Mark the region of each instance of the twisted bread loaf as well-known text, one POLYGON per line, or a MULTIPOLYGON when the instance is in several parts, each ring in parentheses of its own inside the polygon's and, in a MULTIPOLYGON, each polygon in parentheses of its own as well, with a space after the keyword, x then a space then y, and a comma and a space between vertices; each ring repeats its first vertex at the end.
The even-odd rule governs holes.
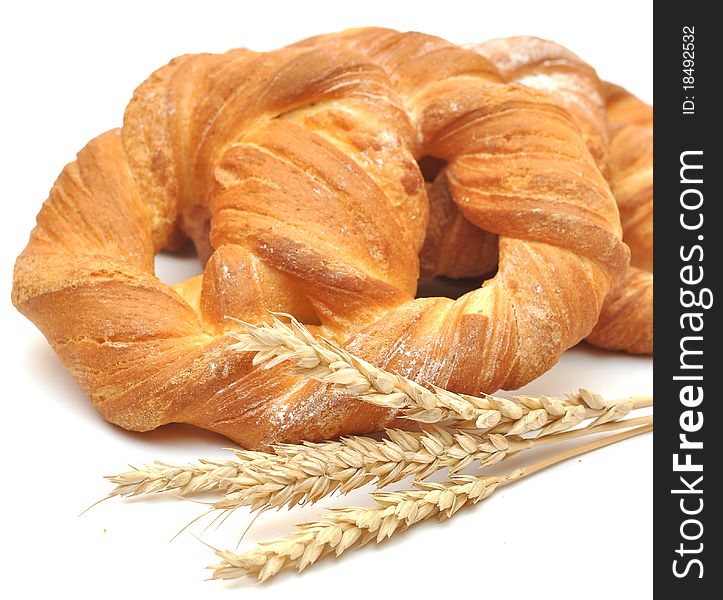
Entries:
POLYGON ((601 83, 593 69, 570 51, 552 42, 531 37, 517 37, 486 42, 474 48, 495 63, 508 81, 516 81, 546 92, 566 110, 580 127, 589 149, 608 178, 620 211, 624 240, 631 249, 631 266, 622 280, 607 297, 596 326, 587 339, 594 345, 613 350, 623 350, 638 354, 651 354, 653 348, 652 210, 653 206, 652 123, 652 108, 616 85, 601 83))
POLYGON ((606 106, 612 164, 611 186, 619 206, 625 241, 631 249, 631 265, 623 279, 611 292, 604 303, 598 323, 588 338, 591 343, 604 348, 626 350, 633 353, 650 354, 653 350, 653 135, 652 108, 618 86, 605 84, 606 106))
MULTIPOLYGON (((553 42, 532 37, 514 37, 489 41, 469 47, 492 61, 507 81, 515 82, 543 91, 564 108, 579 127, 587 146, 602 172, 608 177, 620 211, 625 241, 631 248, 631 266, 620 283, 607 297, 596 326, 587 339, 599 347, 636 353, 652 353, 653 334, 652 255, 652 108, 619 87, 601 83, 591 67, 567 49, 553 42)), ((468 223, 445 195, 443 173, 434 186, 432 210, 440 213, 440 218, 430 223, 430 235, 422 255, 426 275, 473 276, 487 273, 495 252, 494 237, 468 223)))
POLYGON ((519 387, 552 366, 563 351, 590 333, 606 295, 625 271, 629 261, 614 200, 573 119, 545 95, 525 87, 505 84, 494 65, 478 54, 427 35, 364 28, 311 40, 267 54, 238 49, 225 54, 182 56, 157 71, 138 88, 125 113, 123 127, 94 138, 58 178, 14 271, 13 303, 39 327, 106 420, 132 430, 148 430, 170 422, 186 422, 219 432, 248 447, 370 431, 385 425, 394 415, 319 384, 285 376, 281 367, 266 371, 252 367, 250 355, 230 350, 227 315, 260 322, 268 309, 288 312, 372 362, 418 380, 469 393, 519 387), (427 154, 445 160, 451 198, 471 224, 498 235, 498 273, 483 286, 455 301, 445 298, 413 299, 429 213, 424 183, 416 161, 427 154), (153 254, 189 235, 206 264, 204 274, 174 287, 164 284, 153 275, 153 254))

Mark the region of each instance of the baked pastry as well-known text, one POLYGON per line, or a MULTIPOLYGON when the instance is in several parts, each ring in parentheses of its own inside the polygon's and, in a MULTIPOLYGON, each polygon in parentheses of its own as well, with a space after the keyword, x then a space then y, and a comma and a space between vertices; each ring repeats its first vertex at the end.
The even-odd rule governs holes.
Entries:
POLYGON ((249 448, 377 430, 394 415, 320 384, 285 375, 283 365, 267 371, 252 366, 250 354, 231 350, 228 315, 256 322, 267 319, 267 309, 288 312, 371 362, 422 382, 470 393, 516 388, 549 369, 563 352, 591 332, 607 294, 627 270, 629 258, 613 196, 576 123, 549 96, 523 86, 507 84, 490 60, 433 36, 365 28, 316 38, 270 53, 245 51, 181 56, 152 74, 134 93, 121 127, 92 140, 58 178, 14 271, 13 302, 43 333, 103 416, 124 428, 143 431, 171 422, 186 422, 219 432, 249 448), (459 298, 414 298, 429 212, 424 182, 417 162, 427 155, 443 159, 450 196, 468 222, 498 236, 498 272, 480 288, 459 298), (154 254, 186 236, 192 239, 205 265, 204 274, 173 287, 153 276, 154 254))
POLYGON ((631 265, 623 279, 611 292, 606 299, 596 327, 587 339, 595 345, 610 349, 621 349, 640 354, 653 353, 653 108, 618 86, 604 83, 605 102, 610 141, 611 169, 611 188, 617 200, 623 229, 623 239, 631 249, 631 265))
MULTIPOLYGON (((623 239, 631 248, 631 266, 622 280, 607 297, 596 325, 586 341, 602 348, 649 355, 653 348, 652 208, 653 202, 652 171, 652 108, 618 86, 600 82, 594 69, 573 53, 556 43, 533 37, 521 36, 494 40, 468 46, 490 60, 508 82, 518 83, 544 92, 565 109, 580 129, 586 144, 601 171, 608 178, 620 211, 623 230, 623 239)), ((439 218, 430 220, 430 234, 422 255, 424 274, 472 277, 487 273, 496 256, 495 237, 467 222, 444 192, 444 182, 440 181, 433 186, 432 211, 439 213, 439 218)))

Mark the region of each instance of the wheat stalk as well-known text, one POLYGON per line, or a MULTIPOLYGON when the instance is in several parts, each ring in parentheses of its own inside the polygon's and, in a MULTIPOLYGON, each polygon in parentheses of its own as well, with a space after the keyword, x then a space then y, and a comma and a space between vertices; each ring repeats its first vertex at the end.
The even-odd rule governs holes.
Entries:
MULTIPOLYGON (((590 418, 596 418, 593 426, 623 418, 633 409, 652 405, 652 397, 634 397, 607 402, 599 395, 584 389, 565 398, 521 396, 506 398, 492 396, 476 397, 457 394, 438 388, 430 391, 413 381, 378 368, 325 340, 316 338, 291 316, 289 326, 274 316, 272 325, 254 325, 235 320, 244 327, 244 331, 228 333, 238 341, 231 347, 237 350, 257 352, 253 362, 268 368, 285 361, 291 361, 296 367, 294 372, 304 377, 322 379, 377 405, 400 409, 404 417, 424 423, 450 421, 459 428, 473 427, 479 430, 513 436, 535 431, 544 436, 567 430, 590 418)), ((251 461, 271 460, 263 452, 254 454, 238 451, 235 459, 220 461, 202 460, 195 464, 179 466, 158 462, 106 477, 117 485, 108 496, 130 496, 174 490, 182 496, 203 491, 225 491, 232 487, 232 481, 242 476, 244 469, 251 461)), ((329 451, 337 449, 338 442, 326 442, 324 447, 329 451)), ((279 446, 274 449, 281 454, 291 452, 288 447, 279 446)), ((320 448, 313 444, 305 444, 309 448, 320 448)), ((377 473, 384 467, 375 467, 377 473)), ((358 444, 368 443, 360 439, 358 444)))
POLYGON ((315 337, 291 315, 283 315, 291 321, 288 326, 273 313, 271 324, 256 325, 233 319, 244 329, 228 332, 229 336, 238 341, 229 348, 241 351, 255 352, 253 363, 268 369, 284 362, 291 362, 294 366, 290 373, 330 384, 375 405, 399 410, 402 417, 424 423, 451 421, 460 427, 473 427, 481 430, 516 435, 540 429, 540 436, 568 429, 586 419, 595 417, 598 424, 622 418, 633 409, 652 405, 651 397, 630 398, 607 404, 600 396, 584 389, 565 398, 519 396, 508 398, 487 395, 480 397, 454 393, 434 386, 431 390, 409 379, 374 366, 326 339, 315 337))
POLYGON ((652 416, 632 419, 587 427, 576 431, 529 439, 498 434, 477 434, 464 431, 448 431, 439 427, 429 427, 421 432, 388 430, 389 439, 379 441, 357 436, 320 444, 290 445, 279 447, 277 455, 255 452, 237 451, 238 458, 247 461, 238 476, 230 480, 225 497, 212 505, 219 510, 231 510, 247 505, 253 510, 263 510, 316 502, 336 491, 345 494, 374 480, 378 489, 412 476, 419 481, 446 467, 452 476, 474 462, 481 468, 494 464, 527 449, 580 436, 605 432, 651 422, 652 416))
POLYGON ((596 449, 652 430, 651 423, 588 443, 500 476, 477 477, 464 475, 454 475, 446 483, 414 482, 414 490, 372 493, 376 506, 369 508, 336 508, 318 520, 300 525, 295 533, 281 539, 260 544, 256 549, 240 554, 224 550, 215 551, 221 562, 211 566, 213 579, 231 579, 249 575, 256 576, 261 583, 284 569, 294 567, 300 572, 323 556, 334 553, 338 556, 353 546, 361 546, 373 540, 378 543, 411 526, 435 516, 442 520, 449 518, 466 504, 474 504, 488 497, 498 488, 562 461, 596 449))
POLYGON ((246 461, 237 477, 230 480, 228 491, 224 498, 214 504, 214 508, 226 510, 248 505, 254 510, 273 508, 315 502, 337 491, 344 494, 375 480, 376 487, 381 488, 410 476, 421 480, 446 467, 454 474, 478 459, 480 467, 495 463, 509 455, 531 446, 531 440, 494 434, 483 435, 461 431, 451 432, 436 426, 427 426, 423 432, 412 432, 393 429, 387 431, 388 439, 379 440, 358 436, 344 438, 337 442, 279 446, 275 455, 256 452, 238 451, 236 456, 246 461))
POLYGON ((138 467, 130 466, 132 470, 105 477, 117 486, 109 493, 108 498, 117 496, 128 497, 168 491, 174 491, 183 496, 198 493, 212 491, 222 491, 229 487, 232 479, 239 476, 242 463, 233 458, 223 460, 200 459, 197 463, 183 465, 175 465, 160 461, 138 467))
MULTIPOLYGON (((172 491, 184 496, 200 492, 226 492, 226 497, 214 504, 216 508, 223 509, 244 505, 257 509, 314 502, 336 491, 346 493, 376 479, 379 488, 412 475, 421 480, 446 467, 453 474, 477 460, 481 468, 534 445, 540 445, 546 439, 557 440, 562 433, 558 431, 547 436, 538 436, 532 440, 509 434, 483 433, 470 430, 447 429, 427 424, 421 432, 392 429, 386 431, 388 439, 378 440, 361 436, 354 436, 328 442, 278 445, 274 447, 275 454, 257 451, 233 450, 234 457, 224 460, 201 459, 196 464, 174 465, 159 461, 105 477, 117 486, 107 495, 126 497, 172 491)), ((605 424, 595 421, 583 431, 595 432, 605 424)), ((557 421, 557 428, 570 422, 557 421)))

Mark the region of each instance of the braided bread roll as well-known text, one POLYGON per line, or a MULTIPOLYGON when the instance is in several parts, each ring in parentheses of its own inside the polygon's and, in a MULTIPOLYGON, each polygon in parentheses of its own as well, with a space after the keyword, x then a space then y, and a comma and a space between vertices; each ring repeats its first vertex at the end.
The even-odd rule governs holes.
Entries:
POLYGON ((604 88, 612 165, 611 186, 619 207, 624 239, 631 251, 631 265, 623 279, 613 290, 604 303, 598 323, 587 340, 594 345, 609 349, 622 349, 639 354, 651 354, 653 349, 653 108, 618 86, 607 83, 604 88))
MULTIPOLYGON (((652 354, 653 337, 652 244, 652 108, 617 86, 600 82, 594 69, 573 53, 556 43, 533 37, 513 37, 489 41, 469 47, 492 61, 507 81, 519 83, 544 92, 565 109, 579 127, 587 146, 602 172, 608 177, 620 211, 624 240, 631 248, 631 267, 606 300, 595 328, 587 338, 590 343, 603 348, 639 354, 652 354)), ((428 275, 473 276, 487 274, 494 249, 494 237, 483 231, 472 232, 458 210, 436 208, 445 215, 443 221, 450 232, 463 232, 461 238, 433 230, 421 256, 428 275)), ((433 187, 440 206, 451 206, 444 198, 443 173, 433 187)), ((439 231, 442 225, 432 225, 439 231)))
POLYGON ((605 296, 625 271, 629 261, 613 196, 568 113, 537 91, 505 84, 494 65, 479 55, 428 35, 366 28, 322 37, 266 54, 237 49, 223 55, 183 55, 157 71, 138 88, 125 113, 123 127, 94 138, 63 171, 38 216, 38 223, 14 270, 13 303, 40 328, 105 419, 128 429, 145 431, 173 421, 213 429, 250 448, 377 430, 392 420, 394 413, 366 404, 325 385, 285 375, 283 365, 268 371, 253 367, 250 354, 230 350, 228 315, 260 323, 269 309, 288 312, 372 362, 422 382, 470 393, 517 387, 539 375, 593 328, 605 296), (445 298, 414 299, 429 212, 424 182, 416 161, 427 154, 445 160, 451 197, 467 221, 498 236, 499 268, 493 280, 455 301, 445 298), (171 287, 153 275, 154 253, 188 235, 206 261, 203 275, 171 287))

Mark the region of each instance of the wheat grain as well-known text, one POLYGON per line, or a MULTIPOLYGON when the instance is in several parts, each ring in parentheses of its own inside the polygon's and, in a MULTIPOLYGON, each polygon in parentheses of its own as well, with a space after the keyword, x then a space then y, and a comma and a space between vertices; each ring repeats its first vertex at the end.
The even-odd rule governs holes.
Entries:
POLYGON ((195 493, 217 490, 222 491, 230 486, 230 479, 238 476, 240 472, 240 462, 234 459, 222 460, 200 459, 198 463, 185 465, 174 465, 159 461, 139 467, 130 466, 132 470, 105 477, 117 486, 109 493, 108 497, 120 496, 127 497, 169 491, 174 491, 181 495, 189 495, 195 493))
POLYGON ((221 562, 211 566, 213 579, 231 579, 254 574, 262 583, 283 569, 294 567, 300 572, 324 556, 333 553, 338 556, 353 546, 360 546, 374 540, 378 543, 411 526, 435 516, 442 520, 449 518, 467 504, 474 504, 488 497, 498 488, 566 459, 651 430, 651 424, 634 428, 563 452, 523 468, 513 470, 505 475, 477 477, 465 475, 452 476, 447 483, 415 482, 413 490, 389 492, 376 492, 372 494, 376 506, 369 508, 341 508, 333 510, 318 520, 300 525, 295 533, 281 539, 260 544, 257 548, 242 554, 224 550, 215 551, 221 562))
POLYGON ((345 438, 338 442, 279 446, 276 455, 254 452, 237 451, 238 458, 248 462, 240 468, 240 475, 230 480, 226 496, 212 505, 218 510, 229 510, 244 506, 259 510, 316 502, 336 491, 344 494, 373 481, 378 489, 412 476, 421 481, 445 467, 453 475, 475 462, 480 469, 496 463, 527 449, 565 439, 604 432, 649 422, 652 417, 643 418, 605 424, 592 425, 568 434, 558 433, 543 438, 525 439, 518 436, 504 436, 500 434, 481 434, 429 426, 422 432, 388 430, 388 438, 380 441, 360 436, 345 438))
POLYGON ((428 427, 422 435, 399 431, 389 432, 391 439, 380 442, 366 438, 346 438, 340 442, 279 446, 274 450, 286 460, 293 456, 284 472, 279 474, 281 460, 272 454, 238 450, 235 457, 227 460, 201 460, 197 463, 181 466, 158 462, 106 477, 117 485, 108 496, 132 496, 173 490, 181 495, 210 491, 222 492, 232 490, 233 496, 225 498, 218 507, 243 503, 257 508, 314 501, 338 489, 345 492, 377 478, 379 487, 413 474, 420 479, 437 470, 448 466, 454 473, 476 459, 486 464, 504 455, 500 449, 507 443, 500 437, 479 438, 481 432, 514 436, 535 431, 540 437, 565 431, 590 418, 595 418, 594 426, 621 419, 633 409, 651 405, 651 397, 631 398, 606 402, 597 394, 584 390, 564 398, 520 396, 509 398, 490 396, 478 397, 456 394, 436 387, 431 391, 410 380, 375 367, 327 341, 317 339, 291 316, 289 327, 274 316, 272 325, 257 326, 237 321, 246 331, 230 333, 238 342, 233 349, 257 352, 253 362, 269 367, 284 361, 291 361, 300 376, 320 378, 376 404, 401 409, 404 416, 421 422, 447 420, 460 428, 451 434, 442 429, 428 427), (267 472, 300 488, 268 481, 267 472), (486 457, 481 449, 495 444, 490 440, 497 440, 497 451, 486 457), (326 465, 327 471, 313 476, 314 462, 326 465), (270 502, 273 490, 283 490, 270 502), (434 449, 444 449, 444 455, 435 454, 434 449), (331 456, 333 460, 324 462, 324 456, 331 456))
POLYGON ((344 438, 337 442, 281 446, 276 448, 277 455, 242 451, 236 452, 238 459, 247 461, 240 469, 240 474, 229 481, 230 486, 224 498, 214 504, 215 508, 227 510, 241 506, 250 506, 253 510, 273 508, 315 502, 335 491, 347 493, 372 481, 380 488, 411 476, 421 480, 444 467, 455 473, 477 460, 481 466, 492 464, 511 454, 532 446, 531 440, 494 434, 483 435, 464 431, 451 432, 439 427, 427 426, 423 432, 387 430, 388 439, 379 440, 358 436, 344 438))
POLYGON ((586 419, 595 417, 598 424, 622 418, 634 408, 652 405, 651 397, 630 398, 606 404, 601 396, 586 390, 561 398, 521 396, 510 398, 487 395, 480 397, 454 393, 434 386, 428 389, 414 381, 379 368, 356 356, 328 340, 314 336, 292 316, 286 315, 290 322, 288 326, 273 314, 271 324, 255 325, 234 319, 244 330, 228 332, 237 342, 229 347, 241 351, 256 352, 252 362, 267 369, 287 361, 295 365, 289 372, 310 379, 315 379, 332 385, 375 405, 400 410, 401 417, 424 423, 454 422, 456 426, 516 435, 539 429, 542 436, 570 428, 586 419))
POLYGON ((282 569, 294 566, 300 571, 332 551, 339 555, 354 545, 363 545, 374 539, 380 542, 394 533, 436 515, 447 518, 468 502, 475 503, 491 494, 500 483, 501 478, 493 476, 481 478, 461 475, 452 477, 449 483, 414 482, 415 490, 396 492, 377 492, 371 495, 378 506, 371 508, 342 508, 333 510, 320 520, 300 525, 295 533, 283 539, 260 544, 258 548, 243 554, 219 550, 217 554, 223 562, 213 566, 213 579, 227 579, 250 575, 256 575, 260 581, 264 581, 282 569))
MULTIPOLYGON (((450 429, 427 424, 421 432, 387 430, 388 439, 377 440, 359 435, 328 442, 277 445, 274 454, 259 451, 233 450, 234 457, 223 460, 200 459, 196 464, 174 465, 159 461, 105 478, 117 485, 107 496, 134 496, 171 491, 183 496, 201 492, 227 493, 224 498, 214 504, 217 509, 227 509, 243 505, 258 509, 314 502, 336 491, 346 493, 376 479, 376 487, 382 487, 410 476, 422 479, 446 467, 454 474, 477 460, 480 467, 489 465, 549 438, 555 440, 559 439, 564 420, 556 424, 556 431, 548 436, 525 440, 519 436, 450 429)), ((595 421, 584 430, 593 433, 603 425, 595 421)))

